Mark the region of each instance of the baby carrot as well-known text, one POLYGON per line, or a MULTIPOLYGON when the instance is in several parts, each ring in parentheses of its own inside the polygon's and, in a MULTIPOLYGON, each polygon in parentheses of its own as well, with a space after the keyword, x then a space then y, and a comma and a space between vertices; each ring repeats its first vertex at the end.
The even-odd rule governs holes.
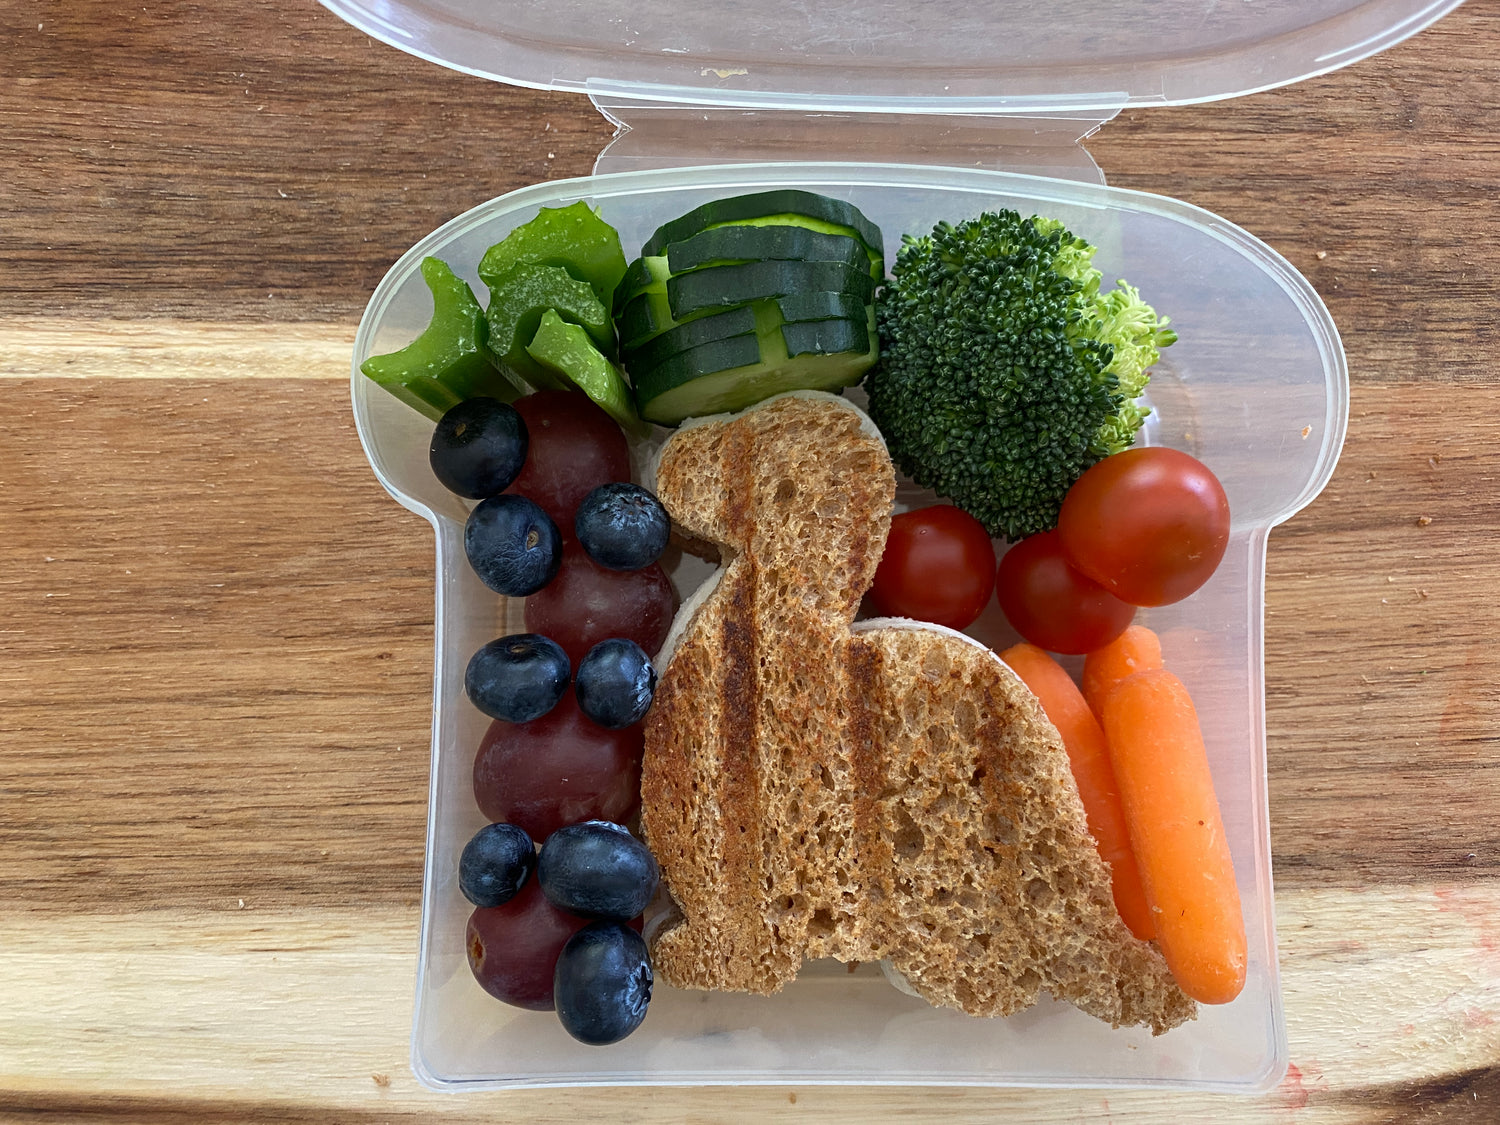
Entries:
POLYGON ((1158 946, 1181 989, 1202 1003, 1227 1003, 1238 995, 1245 983, 1247 948, 1239 896, 1197 715, 1184 684, 1170 672, 1158 669, 1139 672, 1120 683, 1105 700, 1103 723, 1144 888, 1155 919, 1158 946))
POLYGON ((1136 672, 1163 668, 1160 642, 1156 634, 1146 627, 1132 624, 1115 640, 1086 657, 1082 677, 1082 692, 1094 714, 1102 717, 1104 698, 1119 683, 1136 672))
POLYGON ((1135 937, 1150 941, 1156 930, 1145 897, 1103 730, 1068 673, 1043 650, 1028 644, 1018 644, 1000 655, 1033 693, 1062 738, 1090 829, 1100 854, 1111 870, 1114 901, 1122 918, 1135 937))

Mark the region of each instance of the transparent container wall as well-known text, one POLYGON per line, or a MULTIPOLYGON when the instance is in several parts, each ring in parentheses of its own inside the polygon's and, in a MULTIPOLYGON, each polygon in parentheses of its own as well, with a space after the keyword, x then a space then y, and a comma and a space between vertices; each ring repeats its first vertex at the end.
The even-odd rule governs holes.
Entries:
MULTIPOLYGON (((1139 1029, 1115 1031, 1063 1004, 1045 1003, 1012 1019, 980 1020, 933 1008, 890 987, 875 967, 813 964, 782 994, 770 998, 681 992, 660 986, 643 1029, 607 1051, 579 1046, 550 1017, 508 1009, 486 996, 470 978, 463 947, 467 906, 454 884, 458 853, 482 821, 469 789, 472 759, 486 723, 462 697, 461 674, 472 651, 518 623, 519 611, 478 584, 461 553, 463 503, 442 491, 426 464, 431 425, 355 373, 353 392, 358 429, 378 476, 402 502, 432 519, 438 530, 438 623, 431 817, 413 1063, 424 1080, 440 1086, 493 1085, 796 1082, 1106 1085, 1167 1084, 1257 1092, 1278 1081, 1286 1061, 1275 951, 1264 759, 1261 633, 1265 534, 1315 495, 1333 470, 1347 414, 1347 379, 1336 331, 1315 294, 1285 262, 1239 229, 1187 205, 1138 193, 995 173, 895 166, 785 164, 636 173, 543 185, 485 204, 433 234, 395 265, 371 301, 356 342, 356 360, 402 346, 425 325, 431 303, 416 267, 423 254, 440 255, 483 293, 473 270, 485 248, 545 206, 589 198, 620 231, 630 255, 658 224, 708 199, 770 186, 793 185, 849 199, 881 225, 892 252, 903 234, 1000 206, 1055 215, 1096 244, 1105 278, 1127 277, 1172 321, 1181 338, 1156 369, 1145 441, 1186 449, 1206 461, 1223 479, 1235 517, 1228 557, 1210 583, 1187 601, 1139 617, 1162 635, 1166 659, 1188 684, 1199 707, 1241 890, 1250 948, 1249 980, 1239 999, 1159 1038, 1139 1029)), ((971 631, 997 648, 1012 638, 994 606, 971 631)), ((684 593, 705 576, 697 563, 673 575, 684 593)))
POLYGON ((1058 0, 1044 7, 1021 0, 926 0, 922 3, 738 0, 730 5, 646 0, 322 0, 331 10, 381 41, 455 69, 517 84, 691 103, 772 107, 1016 112, 1202 101, 1278 85, 1353 62, 1410 35, 1456 5, 1457 0, 1266 0, 1255 3, 1185 0, 1122 4, 1096 0, 1058 0))

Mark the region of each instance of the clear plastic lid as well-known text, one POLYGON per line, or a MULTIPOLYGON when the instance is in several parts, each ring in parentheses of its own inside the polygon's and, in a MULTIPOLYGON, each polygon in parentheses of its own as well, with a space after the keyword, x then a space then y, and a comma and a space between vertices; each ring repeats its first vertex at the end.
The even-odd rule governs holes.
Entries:
POLYGON ((1182 104, 1219 99, 1283 85, 1355 62, 1410 36, 1458 5, 1459 0, 1155 0, 1140 3, 1059 0, 1043 5, 1017 0, 738 0, 716 4, 654 0, 322 0, 332 12, 381 41, 450 68, 514 85, 583 92, 600 98, 791 110, 1021 115, 1056 112, 1109 114, 1127 105, 1182 104))

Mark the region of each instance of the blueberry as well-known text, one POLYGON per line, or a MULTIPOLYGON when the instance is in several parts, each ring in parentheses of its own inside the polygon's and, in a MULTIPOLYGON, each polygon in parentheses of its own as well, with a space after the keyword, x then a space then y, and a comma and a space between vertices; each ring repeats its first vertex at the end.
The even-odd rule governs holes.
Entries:
POLYGON ((529 722, 549 712, 563 696, 570 679, 570 665, 564 649, 548 638, 532 632, 507 636, 484 645, 471 658, 465 673, 465 690, 472 703, 487 716, 515 723, 529 722))
POLYGON ((513 482, 523 467, 529 446, 529 437, 525 422, 514 408, 493 398, 479 397, 461 402, 445 413, 435 429, 430 449, 430 464, 437 478, 447 489, 461 496, 477 499, 498 495, 513 482))
POLYGON ((555 830, 543 843, 537 869, 542 892, 554 906, 583 917, 624 922, 639 916, 654 897, 659 883, 659 866, 647 847, 620 825, 605 821, 588 821, 555 830))
POLYGON ((637 932, 617 922, 595 922, 578 931, 569 939, 558 958, 554 974, 554 996, 557 1013, 565 1030, 574 1038, 588 1045, 606 1045, 622 1040, 642 1023, 651 997, 653 976, 646 944, 637 932))
POLYGON ((466 899, 477 907, 496 907, 508 902, 525 884, 537 864, 533 841, 525 831, 513 824, 488 824, 474 835, 462 851, 459 866, 459 886, 466 899))
POLYGON ((482 500, 471 512, 465 528, 465 550, 471 565, 485 585, 496 592, 514 597, 525 597, 542 588, 556 576, 562 560, 561 537, 556 525, 536 503, 519 495, 504 494, 482 500))
POLYGON ((626 571, 644 568, 657 560, 666 547, 670 532, 670 520, 664 506, 647 490, 632 483, 612 482, 600 486, 588 494, 577 509, 574 522, 575 536, 590 558, 607 569, 626 571))
POLYGON ((575 692, 580 710, 595 723, 608 729, 622 729, 640 721, 651 707, 657 678, 653 665, 644 650, 632 640, 611 637, 593 646, 580 662, 577 671, 575 692))

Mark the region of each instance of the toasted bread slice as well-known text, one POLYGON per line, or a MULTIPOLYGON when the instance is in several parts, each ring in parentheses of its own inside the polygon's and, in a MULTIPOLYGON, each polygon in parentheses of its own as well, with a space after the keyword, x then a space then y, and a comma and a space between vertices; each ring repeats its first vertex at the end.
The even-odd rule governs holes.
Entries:
POLYGON ((777 399, 743 414, 684 429, 668 441, 657 467, 657 493, 685 532, 721 544, 727 564, 709 593, 686 603, 646 727, 642 824, 682 918, 656 934, 652 958, 662 978, 677 986, 773 993, 795 976, 804 958, 830 956, 846 961, 888 960, 924 998, 978 1015, 1006 1014, 1029 1006, 1044 989, 1115 1025, 1141 1023, 1160 1031, 1192 1016, 1194 1005, 1177 989, 1156 949, 1133 938, 1113 908, 1108 873, 1089 835, 1061 741, 1026 687, 990 652, 959 633, 913 624, 849 627, 882 551, 895 491, 891 459, 860 413, 839 398, 804 395, 777 399))
POLYGON ((869 435, 862 413, 827 396, 783 396, 727 421, 685 427, 670 439, 657 466, 656 492, 685 532, 720 544, 727 563, 707 599, 689 598, 667 643, 670 654, 647 721, 641 822, 687 922, 657 938, 652 958, 666 979, 684 985, 771 993, 791 979, 830 922, 816 908, 854 868, 853 858, 833 853, 855 838, 847 746, 869 687, 841 654, 851 641, 847 628, 872 577, 888 530, 895 475, 883 444, 869 435))
POLYGON ((879 669, 875 730, 884 754, 884 789, 878 819, 893 862, 866 871, 886 906, 885 958, 926 1000, 978 1015, 1007 1015, 1034 1004, 1042 990, 1114 1025, 1146 1024, 1159 1033, 1194 1016, 1195 1006, 1174 983, 1157 949, 1131 936, 1114 906, 1109 874, 1094 845, 1060 737, 1029 690, 990 650, 962 634, 910 622, 873 621, 854 626, 857 641, 872 647, 879 669))

